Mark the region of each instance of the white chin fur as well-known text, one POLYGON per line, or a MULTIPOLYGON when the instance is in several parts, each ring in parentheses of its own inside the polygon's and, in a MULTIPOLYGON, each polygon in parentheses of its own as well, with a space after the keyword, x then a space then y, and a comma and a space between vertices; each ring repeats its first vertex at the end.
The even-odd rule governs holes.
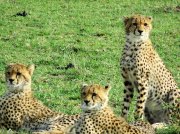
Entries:
POLYGON ((145 32, 143 32, 140 36, 139 32, 135 31, 135 35, 134 33, 129 33, 129 35, 127 35, 127 38, 130 40, 135 42, 136 41, 143 41, 148 39, 149 38, 149 34, 145 32))
POLYGON ((90 111, 88 110, 92 111, 96 111, 102 109, 104 107, 100 104, 91 105, 87 106, 84 102, 81 106, 84 112, 85 111, 90 111))
POLYGON ((104 104, 100 103, 96 103, 95 105, 89 104, 87 107, 86 103, 83 103, 81 106, 82 110, 85 111, 97 111, 102 109, 107 106, 108 100, 107 98, 107 100, 102 103, 104 104))
POLYGON ((9 81, 7 85, 8 89, 13 90, 19 89, 23 89, 28 86, 31 85, 25 82, 17 84, 10 84, 9 81))

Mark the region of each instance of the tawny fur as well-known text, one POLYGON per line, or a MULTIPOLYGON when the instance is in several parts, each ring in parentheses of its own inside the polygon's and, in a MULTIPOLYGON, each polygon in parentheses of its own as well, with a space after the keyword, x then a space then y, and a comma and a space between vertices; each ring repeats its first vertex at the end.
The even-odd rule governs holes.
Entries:
POLYGON ((140 15, 134 15, 136 16, 128 17, 124 18, 125 29, 126 35, 126 41, 122 56, 121 57, 121 73, 124 80, 125 89, 124 90, 124 99, 122 113, 123 117, 127 118, 128 113, 130 104, 134 94, 135 88, 138 94, 137 101, 136 105, 135 118, 138 118, 143 119, 145 116, 150 123, 156 123, 160 122, 169 123, 172 121, 172 117, 176 114, 176 119, 179 120, 180 114, 180 101, 179 103, 180 95, 180 91, 171 73, 165 66, 163 62, 154 48, 149 37, 150 32, 152 28, 152 17, 148 17, 140 15), (164 105, 175 108, 165 108, 164 105))
POLYGON ((108 105, 108 93, 111 87, 107 86, 103 87, 99 85, 95 84, 93 85, 89 85, 83 86, 81 93, 82 108, 83 112, 80 117, 80 118, 75 125, 71 127, 67 133, 68 134, 155 134, 153 127, 149 124, 144 122, 137 122, 131 125, 130 125, 126 122, 124 118, 120 117, 116 117, 116 116, 108 105))
POLYGON ((25 129, 26 131, 30 131, 36 133, 40 133, 44 134, 47 133, 58 134, 62 134, 64 133, 64 129, 70 125, 74 124, 75 120, 77 120, 78 116, 79 115, 74 115, 70 116, 60 113, 58 113, 52 110, 46 106, 40 101, 35 98, 31 89, 31 77, 33 73, 34 69, 34 65, 33 65, 26 67, 25 65, 19 64, 11 64, 6 67, 6 69, 5 74, 7 87, 7 91, 4 95, 0 97, 0 128, 4 127, 5 128, 14 130, 25 129))

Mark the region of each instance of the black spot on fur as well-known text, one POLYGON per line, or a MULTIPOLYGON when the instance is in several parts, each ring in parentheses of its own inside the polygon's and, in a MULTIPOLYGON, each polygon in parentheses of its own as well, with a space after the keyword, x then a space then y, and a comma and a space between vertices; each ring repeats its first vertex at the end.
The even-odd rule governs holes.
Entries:
POLYGON ((131 92, 133 92, 133 88, 129 88, 127 89, 131 92))
POLYGON ((125 86, 132 85, 131 82, 127 81, 125 81, 124 84, 125 86))

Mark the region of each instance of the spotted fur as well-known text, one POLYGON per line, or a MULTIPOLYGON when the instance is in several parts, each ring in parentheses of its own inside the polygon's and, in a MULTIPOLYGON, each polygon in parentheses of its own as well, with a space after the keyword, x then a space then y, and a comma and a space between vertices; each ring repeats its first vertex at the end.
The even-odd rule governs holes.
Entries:
POLYGON ((44 133, 62 134, 64 133, 64 129, 70 125, 74 124, 75 120, 77 120, 78 116, 79 115, 74 115, 70 116, 60 113, 58 113, 52 110, 46 106, 40 101, 35 98, 31 89, 31 77, 33 73, 34 69, 34 65, 33 65, 26 67, 25 65, 19 64, 11 64, 9 65, 8 65, 5 72, 7 88, 7 92, 2 96, 0 98, 0 125, 1 129, 3 127, 9 129, 15 130, 24 129, 35 133, 39 133, 46 134, 44 133))
POLYGON ((108 95, 110 88, 109 86, 102 87, 102 86, 95 84, 93 85, 87 85, 83 86, 81 93, 82 108, 83 112, 80 117, 76 124, 72 127, 68 133, 69 134, 155 134, 153 127, 149 124, 144 122, 137 122, 133 124, 129 125, 125 120, 124 118, 120 117, 116 117, 116 116, 108 105, 108 95))
POLYGON ((172 120, 172 118, 175 114, 179 121, 180 109, 180 101, 179 103, 180 95, 180 91, 171 73, 165 66, 163 62, 154 48, 149 38, 150 31, 152 30, 152 17, 148 17, 140 15, 134 15, 136 16, 128 17, 124 18, 125 29, 126 35, 126 41, 125 45, 121 59, 121 73, 124 80, 124 87, 125 85, 124 94, 124 99, 122 112, 122 116, 126 118, 128 113, 130 104, 134 94, 135 88, 138 94, 136 106, 135 117, 143 119, 145 116, 150 123, 156 123, 161 122, 170 123, 172 120), (167 105, 175 108, 168 108, 164 106, 167 105))

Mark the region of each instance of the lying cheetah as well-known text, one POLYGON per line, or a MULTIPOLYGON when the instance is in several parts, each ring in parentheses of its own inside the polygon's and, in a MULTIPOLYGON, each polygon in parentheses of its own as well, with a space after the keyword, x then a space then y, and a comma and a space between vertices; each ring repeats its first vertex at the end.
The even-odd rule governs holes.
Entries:
POLYGON ((131 17, 126 17, 124 20, 126 36, 126 43, 123 52, 121 62, 122 76, 124 79, 125 90, 124 91, 124 100, 122 112, 122 117, 127 117, 129 106, 133 97, 134 89, 137 89, 138 94, 136 107, 135 118, 138 118, 143 119, 145 116, 150 123, 155 123, 159 122, 170 123, 172 116, 176 115, 179 121, 180 119, 180 101, 179 103, 180 95, 180 91, 171 73, 166 68, 158 54, 154 49, 150 40, 149 35, 152 28, 152 17, 147 17, 140 15, 136 15, 131 17), (165 108, 166 103, 172 108, 165 108), (175 108, 177 110, 172 110, 175 108))
POLYGON ((36 133, 60 134, 64 134, 64 129, 70 125, 73 125, 75 121, 78 117, 78 115, 74 115, 70 116, 60 113, 55 112, 50 109, 44 105, 38 100, 33 96, 33 93, 31 89, 31 77, 33 73, 34 69, 34 65, 31 65, 27 67, 25 65, 19 64, 12 64, 8 65, 5 72, 6 80, 8 91, 4 95, 0 97, 0 125, 1 129, 3 127, 9 129, 17 130, 22 129, 36 133))
POLYGON ((129 125, 125 120, 124 118, 120 117, 116 117, 112 110, 111 109, 107 104, 108 104, 108 95, 110 88, 109 86, 102 87, 102 86, 94 84, 95 85, 84 85, 81 92, 82 108, 83 112, 80 117, 76 124, 73 126, 67 134, 155 134, 153 127, 149 124, 144 122, 137 122, 133 125, 129 125))

